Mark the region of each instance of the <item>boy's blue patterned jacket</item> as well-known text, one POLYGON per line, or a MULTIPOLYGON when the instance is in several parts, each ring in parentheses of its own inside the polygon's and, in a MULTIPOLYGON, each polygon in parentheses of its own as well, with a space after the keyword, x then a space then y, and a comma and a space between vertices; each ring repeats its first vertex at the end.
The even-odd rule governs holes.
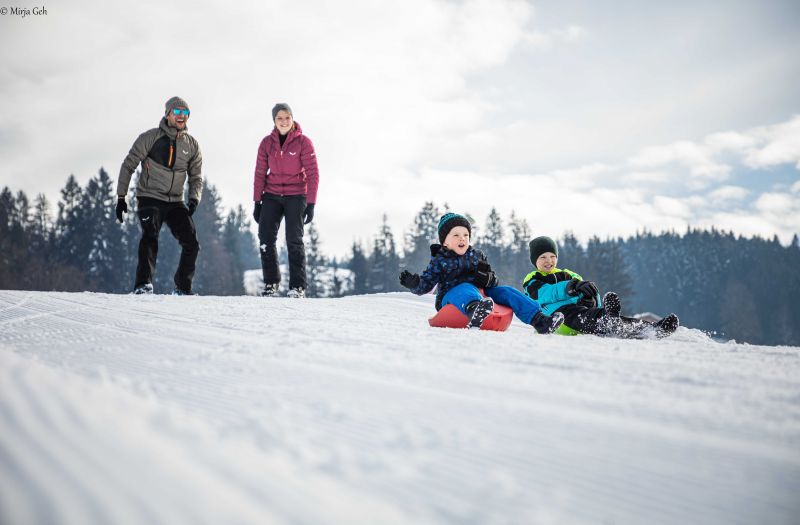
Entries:
POLYGON ((432 257, 430 263, 421 275, 419 285, 409 291, 420 296, 429 292, 438 284, 435 307, 438 311, 441 307, 441 303, 444 296, 448 291, 457 285, 466 282, 472 282, 476 275, 478 262, 487 260, 484 253, 470 246, 464 254, 460 256, 453 251, 438 244, 432 244, 431 249, 432 257))

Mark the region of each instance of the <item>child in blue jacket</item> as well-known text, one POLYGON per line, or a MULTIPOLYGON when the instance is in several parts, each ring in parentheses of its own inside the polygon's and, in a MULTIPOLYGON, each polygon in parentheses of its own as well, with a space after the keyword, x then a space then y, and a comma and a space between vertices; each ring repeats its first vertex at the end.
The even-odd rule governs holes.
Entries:
POLYGON ((621 303, 617 294, 613 292, 606 293, 601 300, 598 289, 593 282, 583 280, 580 275, 570 270, 557 268, 558 250, 556 243, 550 238, 542 236, 534 239, 529 243, 531 261, 537 269, 529 273, 522 282, 525 294, 539 302, 544 312, 552 315, 557 312, 563 313, 565 321, 558 329, 558 333, 568 335, 583 333, 605 336, 628 338, 641 338, 652 334, 658 337, 668 336, 676 330, 679 324, 678 316, 671 314, 655 323, 620 315, 621 303))
POLYGON ((464 216, 454 213, 447 213, 440 218, 438 229, 440 244, 431 245, 432 260, 421 276, 405 270, 400 274, 400 283, 414 294, 424 295, 438 285, 435 305, 437 310, 448 304, 452 304, 470 318, 469 328, 479 328, 491 312, 495 301, 499 304, 509 306, 521 321, 534 327, 538 333, 546 334, 555 331, 563 321, 563 315, 559 313, 549 316, 541 312, 539 304, 512 287, 498 285, 498 280, 491 268, 484 253, 470 246, 471 225, 464 216), (486 298, 481 295, 479 288, 483 288, 486 298))

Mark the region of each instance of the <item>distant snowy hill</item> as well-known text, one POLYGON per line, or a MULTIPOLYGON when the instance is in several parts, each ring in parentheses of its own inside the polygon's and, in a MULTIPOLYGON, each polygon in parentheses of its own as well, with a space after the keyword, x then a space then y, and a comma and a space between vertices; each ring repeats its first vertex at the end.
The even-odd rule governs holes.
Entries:
POLYGON ((682 328, 668 340, 622 341, 591 337, 540 336, 517 321, 504 333, 429 328, 433 299, 403 293, 328 299, 265 299, 254 297, 181 297, 0 291, 0 523, 7 524, 394 524, 798 524, 800 516, 800 348, 715 343, 701 332, 682 328))

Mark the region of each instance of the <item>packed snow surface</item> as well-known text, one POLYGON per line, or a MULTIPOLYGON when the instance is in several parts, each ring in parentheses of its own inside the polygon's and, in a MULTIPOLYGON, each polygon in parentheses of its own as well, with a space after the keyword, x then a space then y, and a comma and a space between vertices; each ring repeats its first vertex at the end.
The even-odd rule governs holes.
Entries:
POLYGON ((637 341, 539 335, 517 321, 504 333, 429 328, 433 299, 403 293, 328 299, 138 296, 0 291, 0 523, 7 524, 245 524, 506 524, 800 524, 800 349, 715 342, 699 331, 682 328, 670 339, 637 341))

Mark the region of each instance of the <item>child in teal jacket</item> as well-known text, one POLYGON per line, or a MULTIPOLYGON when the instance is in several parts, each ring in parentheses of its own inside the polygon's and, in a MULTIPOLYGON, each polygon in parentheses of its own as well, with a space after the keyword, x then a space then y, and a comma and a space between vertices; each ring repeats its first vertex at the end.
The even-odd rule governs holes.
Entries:
POLYGON ((656 323, 620 315, 621 303, 617 293, 607 292, 601 300, 597 286, 593 282, 583 280, 581 276, 572 270, 557 268, 558 250, 556 243, 550 238, 542 236, 530 241, 530 260, 537 267, 523 279, 523 289, 527 295, 538 302, 545 314, 552 315, 557 312, 564 314, 564 322, 555 333, 566 335, 575 335, 581 333, 624 338, 642 338, 652 334, 658 337, 665 337, 674 332, 679 325, 678 316, 671 314, 656 323))

